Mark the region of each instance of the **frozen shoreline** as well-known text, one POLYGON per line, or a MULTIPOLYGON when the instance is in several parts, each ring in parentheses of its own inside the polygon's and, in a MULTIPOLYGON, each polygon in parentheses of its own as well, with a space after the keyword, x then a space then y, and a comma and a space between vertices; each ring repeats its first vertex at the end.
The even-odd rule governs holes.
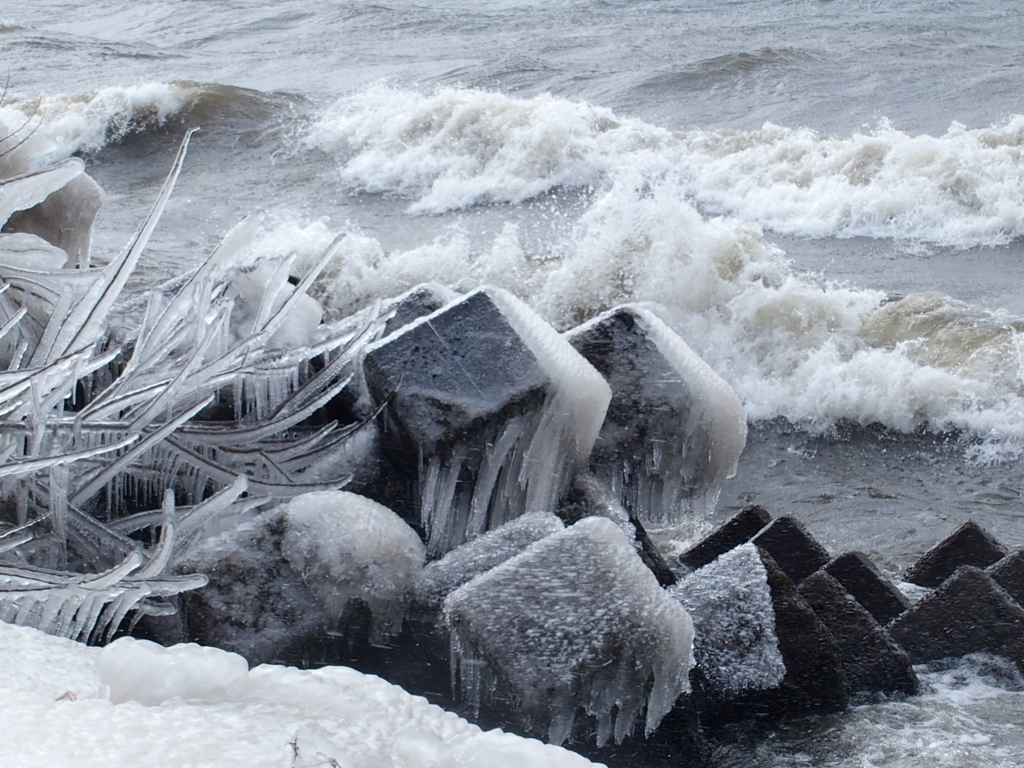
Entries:
POLYGON ((554 768, 593 765, 590 761, 565 749, 494 730, 485 732, 457 716, 376 677, 339 666, 310 671, 264 664, 239 675, 240 656, 190 644, 177 654, 144 641, 122 640, 103 650, 46 635, 36 630, 0 623, 0 733, 5 768, 102 768, 145 765, 291 768, 338 765, 348 768, 459 766, 532 766, 554 768), (107 685, 126 692, 133 684, 151 692, 165 685, 167 699, 149 707, 132 700, 112 703, 107 685), (116 671, 103 672, 105 658, 116 671), (211 680, 231 680, 219 689, 211 680))

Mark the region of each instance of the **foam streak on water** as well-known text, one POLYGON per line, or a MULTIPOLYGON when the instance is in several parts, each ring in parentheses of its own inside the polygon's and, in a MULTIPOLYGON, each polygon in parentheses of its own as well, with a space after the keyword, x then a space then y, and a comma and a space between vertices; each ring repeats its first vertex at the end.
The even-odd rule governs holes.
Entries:
POLYGON ((902 768, 926 768, 976 765, 991 768, 1013 768, 1024 760, 1024 745, 1019 738, 1021 679, 1013 664, 979 654, 948 666, 917 667, 926 690, 920 697, 855 706, 848 716, 815 722, 800 721, 781 728, 768 743, 760 735, 722 749, 715 759, 716 768, 733 768, 755 765, 759 768, 794 768, 811 765, 827 768, 880 768, 887 765, 902 768))

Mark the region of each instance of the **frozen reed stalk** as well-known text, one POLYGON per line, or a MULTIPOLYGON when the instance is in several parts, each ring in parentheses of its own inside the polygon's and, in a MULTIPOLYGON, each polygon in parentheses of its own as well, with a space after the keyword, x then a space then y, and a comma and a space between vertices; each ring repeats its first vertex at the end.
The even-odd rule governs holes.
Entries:
MULTIPOLYGON (((296 286, 288 282, 292 258, 260 262, 247 273, 234 266, 259 229, 259 217, 244 220, 193 273, 153 289, 141 300, 121 296, 169 200, 194 131, 188 131, 150 213, 122 253, 101 268, 87 265, 88 230, 59 245, 17 230, 0 234, 0 370, 0 490, 25 505, 19 521, 47 519, 48 534, 21 535, 4 543, 2 555, 16 569, 29 562, 46 567, 33 575, 13 575, 0 599, 4 617, 81 640, 115 630, 127 613, 167 611, 171 605, 150 600, 201 586, 202 576, 174 580, 163 575, 172 564, 185 556, 215 519, 245 514, 271 497, 288 498, 307 491, 338 489, 348 480, 309 469, 362 425, 304 424, 350 383, 358 351, 378 335, 381 322, 371 310, 360 323, 322 324, 322 310, 307 292, 336 252, 340 237, 296 286), (143 515, 161 536, 151 552, 123 534, 133 528, 102 523, 89 513, 123 514, 133 502, 160 494, 166 498, 161 513, 143 515), (208 409, 235 391, 236 421, 204 421, 208 409), (70 266, 62 245, 75 244, 78 266, 70 266), (174 503, 174 490, 199 504, 180 508, 174 503), (109 569, 96 577, 71 572, 72 568, 109 569), (212 488, 224 490, 203 501, 212 488)), ((63 199, 88 209, 90 186, 52 197, 84 175, 81 160, 73 160, 0 181, 0 225, 18 211, 63 199)), ((91 228, 91 214, 78 225, 91 228)))

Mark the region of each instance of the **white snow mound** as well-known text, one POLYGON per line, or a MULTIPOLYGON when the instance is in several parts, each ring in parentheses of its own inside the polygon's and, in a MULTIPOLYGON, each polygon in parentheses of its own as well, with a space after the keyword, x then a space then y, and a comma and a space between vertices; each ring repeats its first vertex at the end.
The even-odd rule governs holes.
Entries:
POLYGON ((240 670, 231 654, 196 646, 165 649, 127 639, 100 650, 0 622, 0 735, 3 768, 136 768, 147 765, 181 768, 215 765, 219 768, 307 768, 336 765, 342 768, 581 768, 594 765, 573 752, 495 730, 487 732, 382 680, 344 667, 329 667, 314 671, 266 665, 242 673, 225 688, 223 702, 202 701, 207 684, 180 674, 179 664, 195 672, 202 666, 223 678, 240 670), (180 693, 157 706, 141 706, 136 700, 117 704, 104 695, 96 670, 98 657, 123 684, 139 689, 150 683, 167 688, 159 679, 166 674, 178 681, 180 693), (155 665, 150 670, 137 662, 144 657, 155 665))

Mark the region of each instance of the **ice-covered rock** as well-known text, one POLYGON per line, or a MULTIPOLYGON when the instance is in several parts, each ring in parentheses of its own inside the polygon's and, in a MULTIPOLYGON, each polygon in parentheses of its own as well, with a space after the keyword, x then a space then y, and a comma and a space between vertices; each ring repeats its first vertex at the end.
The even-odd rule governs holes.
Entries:
POLYGON ((571 511, 564 506, 559 510, 559 514, 571 521, 580 517, 594 515, 604 517, 616 523, 633 543, 635 549, 643 562, 654 574, 663 588, 676 583, 677 578, 671 567, 653 541, 636 515, 625 510, 619 502, 618 495, 589 472, 580 472, 573 481, 572 492, 568 498, 569 504, 572 508, 570 517, 566 515, 571 511))
MULTIPOLYGON (((230 325, 232 333, 237 340, 244 340, 257 332, 272 314, 281 308, 297 289, 289 283, 289 261, 277 263, 262 258, 255 264, 245 268, 235 267, 229 271, 227 282, 229 286, 228 295, 235 300, 230 325)), ((292 349, 313 346, 317 340, 316 333, 323 317, 323 308, 313 297, 304 294, 296 298, 296 304, 289 313, 288 322, 284 323, 267 341, 266 349, 292 349)))
POLYGON ((729 385, 695 354, 683 340, 649 310, 636 305, 622 305, 566 333, 566 338, 608 381, 614 394, 591 458, 591 468, 620 494, 624 506, 648 525, 668 525, 678 522, 681 514, 690 509, 701 511, 714 507, 722 483, 734 473, 746 439, 746 418, 742 404, 729 385))
POLYGON ((133 700, 147 706, 157 706, 172 698, 218 702, 225 700, 230 684, 248 674, 249 665, 241 655, 193 643, 176 645, 166 648, 153 642, 126 637, 122 637, 105 647, 99 655, 97 669, 100 681, 109 691, 110 698, 115 704, 133 700))
POLYGON ((182 598, 189 638, 241 654, 253 664, 271 661, 310 638, 325 635, 330 627, 327 615, 320 603, 282 554, 282 543, 288 528, 287 518, 279 508, 262 514, 253 520, 206 540, 194 549, 179 567, 182 571, 204 573, 210 578, 207 587, 189 593, 182 598))
POLYGON ((393 511, 365 497, 342 491, 321 491, 294 497, 284 508, 285 528, 281 544, 281 552, 309 589, 319 600, 333 625, 344 619, 356 599, 368 608, 372 616, 371 641, 382 640, 396 632, 406 611, 425 558, 424 547, 418 535, 393 511))
POLYGON ((611 396, 606 382, 559 334, 518 299, 501 289, 480 289, 412 323, 366 349, 363 370, 369 390, 376 402, 387 403, 385 414, 389 451, 395 464, 417 468, 410 491, 417 514, 427 533, 430 553, 441 554, 485 531, 493 529, 527 511, 551 511, 573 474, 586 463, 611 396))
POLYGON ((281 506, 199 545, 181 566, 183 571, 207 573, 211 583, 185 600, 190 633, 202 642, 238 652, 254 663, 271 660, 302 643, 334 633, 346 634, 351 611, 357 604, 370 612, 370 642, 385 640, 399 629, 424 559, 424 548, 417 534, 391 510, 356 494, 338 491, 303 493, 281 506))
POLYGON ((383 331, 383 337, 392 334, 417 319, 437 311, 458 297, 454 291, 438 283, 424 283, 384 303, 381 312, 390 314, 383 331))
POLYGON ((766 689, 778 686, 786 673, 775 630, 775 613, 765 567, 755 546, 748 543, 733 549, 686 577, 667 591, 683 605, 692 617, 694 625, 694 654, 696 665, 716 694, 726 696, 750 689, 766 689))
POLYGON ((798 716, 842 711, 848 705, 848 693, 843 672, 841 654, 834 638, 817 615, 799 593, 793 581, 764 549, 757 548, 766 573, 775 614, 775 631, 786 672, 778 687, 764 690, 748 689, 713 707, 714 716, 730 720, 756 718, 775 720, 788 716, 798 716))
POLYGON ((561 743, 570 735, 579 710, 596 718, 599 745, 613 736, 619 742, 632 731, 636 718, 646 704, 646 732, 650 734, 689 686, 693 632, 691 619, 681 605, 667 594, 640 560, 624 532, 610 520, 593 516, 536 543, 521 554, 465 584, 446 598, 444 611, 453 639, 453 665, 463 692, 472 702, 489 695, 512 698, 530 727, 544 731, 551 743, 561 743))
POLYGON ((428 611, 439 611, 446 596, 470 580, 524 551, 530 545, 562 530, 564 526, 559 518, 549 512, 530 512, 491 531, 481 535, 449 552, 442 558, 427 565, 420 574, 416 588, 415 602, 428 611))

